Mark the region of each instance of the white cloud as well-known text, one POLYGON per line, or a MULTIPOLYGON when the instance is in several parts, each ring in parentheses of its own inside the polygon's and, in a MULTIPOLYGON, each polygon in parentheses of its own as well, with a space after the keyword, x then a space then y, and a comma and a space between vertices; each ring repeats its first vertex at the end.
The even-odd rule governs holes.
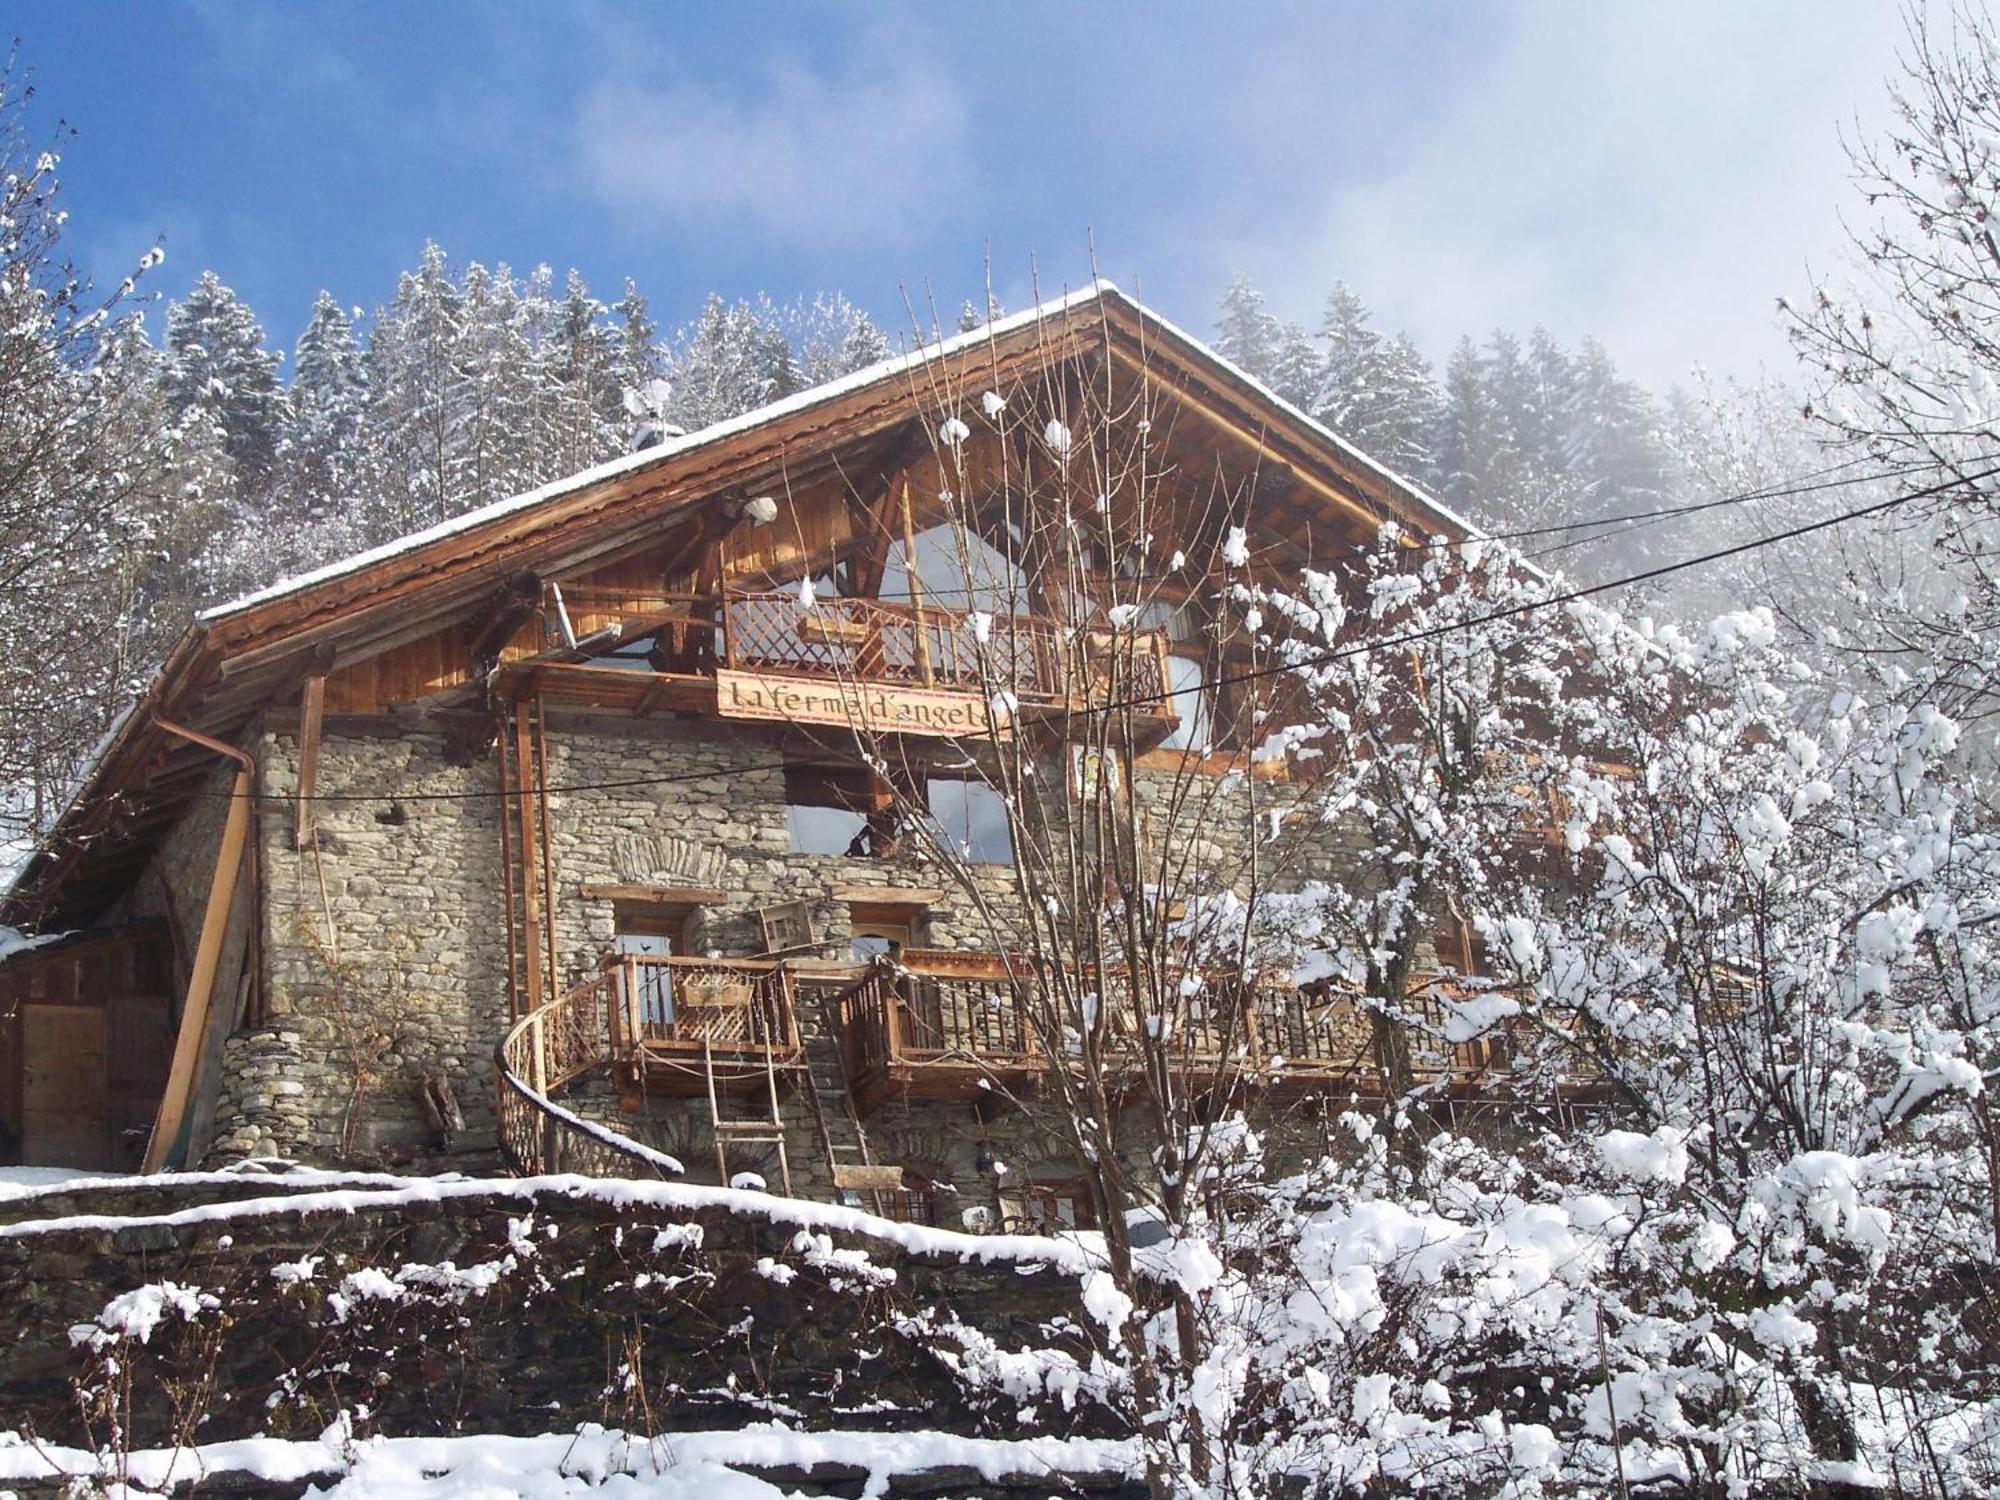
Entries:
POLYGON ((909 31, 881 25, 864 33, 843 67, 811 66, 785 58, 758 68, 747 59, 728 76, 694 77, 658 51, 629 58, 584 94, 576 116, 575 141, 587 189, 613 210, 649 224, 716 229, 744 228, 804 246, 833 242, 892 246, 916 228, 924 214, 960 202, 975 189, 967 140, 964 83, 909 31))
MULTIPOLYGON (((1876 119, 1902 30, 1894 7, 1783 5, 1589 6, 1561 3, 1503 11, 1484 47, 1454 50, 1452 76, 1425 90, 1429 107, 1374 135, 1374 163, 1352 168, 1270 236, 1220 237, 1217 261, 1249 269, 1283 312, 1312 318, 1335 276, 1357 287, 1386 326, 1406 328, 1436 357, 1460 334, 1544 324, 1566 341, 1594 333, 1632 373, 1660 387, 1682 378, 1696 361, 1732 373, 1787 359, 1773 303, 1805 285, 1807 261, 1828 269, 1843 251, 1840 214, 1857 206, 1837 132, 1857 115, 1876 119)), ((1322 121, 1339 110, 1332 90, 1316 104, 1322 121)), ((1295 100, 1306 120, 1316 103, 1295 100)))

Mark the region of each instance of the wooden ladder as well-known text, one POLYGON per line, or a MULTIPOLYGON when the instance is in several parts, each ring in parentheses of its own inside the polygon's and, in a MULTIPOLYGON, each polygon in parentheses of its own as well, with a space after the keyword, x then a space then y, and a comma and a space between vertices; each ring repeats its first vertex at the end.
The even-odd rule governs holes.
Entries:
MULTIPOLYGON (((836 1192, 848 1186, 849 1168, 868 1168, 874 1165, 866 1133, 854 1103, 841 1051, 836 992, 823 991, 819 994, 817 1035, 802 1038, 808 1099, 836 1192)), ((877 1190, 869 1188, 872 1203, 879 1213, 883 1207, 877 1190)))
POLYGON ((546 722, 539 695, 508 704, 496 745, 501 798, 500 825, 508 952, 508 976, 511 1013, 516 1020, 559 997, 554 949, 553 871, 548 828, 546 722))
POLYGON ((704 1038, 702 1051, 704 1072, 719 1182, 726 1187, 729 1183, 727 1148, 732 1145, 767 1145, 775 1149, 782 1193, 788 1197, 793 1195, 783 1122, 780 1110, 775 1063, 770 1048, 766 1049, 765 1075, 767 1116, 747 1118, 727 1118, 723 1116, 716 1083, 712 1043, 704 1038))

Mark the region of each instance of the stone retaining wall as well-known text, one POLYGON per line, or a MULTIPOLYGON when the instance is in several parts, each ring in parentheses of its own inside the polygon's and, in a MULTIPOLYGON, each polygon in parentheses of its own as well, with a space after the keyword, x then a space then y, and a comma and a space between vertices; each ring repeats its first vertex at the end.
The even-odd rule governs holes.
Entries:
MULTIPOLYGON (((187 1188, 111 1184, 0 1203, 0 1323, 0 1429, 31 1430, 43 1440, 90 1447, 105 1442, 107 1417, 76 1396, 104 1384, 88 1342, 72 1339, 123 1293, 169 1283, 201 1307, 191 1319, 168 1312, 144 1339, 113 1340, 105 1352, 133 1377, 119 1438, 134 1448, 162 1445, 198 1404, 202 1442, 255 1434, 314 1437, 342 1410, 359 1416, 364 1434, 566 1431, 585 1421, 660 1432, 724 1429, 779 1414, 805 1428, 939 1429, 969 1436, 1015 1436, 1016 1415, 964 1397, 942 1373, 937 1352, 900 1321, 928 1309, 978 1328, 1007 1348, 1051 1343, 1045 1324, 1082 1317, 1071 1274, 995 1243, 990 1261, 906 1245, 837 1210, 778 1205, 765 1217, 739 1196, 558 1178, 539 1182, 333 1181, 318 1173, 302 1183, 210 1179, 187 1188)), ((1043 1430, 1056 1436, 1108 1435, 1088 1417, 1050 1409, 1043 1430)))

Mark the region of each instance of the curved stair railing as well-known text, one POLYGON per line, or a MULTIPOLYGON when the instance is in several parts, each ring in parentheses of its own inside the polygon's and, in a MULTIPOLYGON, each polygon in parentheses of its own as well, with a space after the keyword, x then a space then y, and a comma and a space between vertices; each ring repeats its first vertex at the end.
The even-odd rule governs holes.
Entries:
POLYGON ((522 1017, 496 1046, 498 1135, 503 1155, 516 1174, 532 1176, 566 1172, 599 1177, 674 1177, 684 1170, 677 1160, 554 1103, 548 1095, 612 1061, 611 1014, 612 985, 602 974, 522 1017))

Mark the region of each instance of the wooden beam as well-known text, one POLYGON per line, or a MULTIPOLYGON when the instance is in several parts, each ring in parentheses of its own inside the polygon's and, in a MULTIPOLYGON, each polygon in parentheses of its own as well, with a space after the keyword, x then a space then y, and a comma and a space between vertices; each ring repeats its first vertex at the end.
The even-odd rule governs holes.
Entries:
POLYGON ((847 496, 850 534, 854 540, 850 577, 856 595, 870 597, 879 594, 889 549, 895 538, 895 522, 892 512, 899 495, 899 483, 906 482, 911 465, 930 454, 929 444, 917 434, 895 443, 885 454, 886 470, 871 502, 852 492, 847 496))
POLYGON ((298 746, 297 791, 295 801, 294 848, 310 848, 316 841, 316 792, 323 724, 326 677, 325 673, 315 673, 306 677, 302 690, 298 746))
POLYGON ((907 473, 900 478, 898 485, 911 608, 915 619, 914 639, 916 660, 921 681, 927 687, 934 685, 934 671, 930 650, 919 564, 915 546, 915 534, 909 481, 907 473))
POLYGON ((467 624, 467 648, 476 676, 485 677, 498 665, 503 649, 524 624, 539 611, 542 600, 542 581, 534 571, 526 570, 514 575, 488 602, 484 614, 467 624))
POLYGON ((726 893, 719 889, 635 884, 614 884, 582 883, 579 888, 580 895, 587 900, 626 901, 659 904, 714 905, 727 901, 726 893))
POLYGON ((187 991, 183 1002, 173 1057, 165 1090, 143 1160, 144 1172, 158 1172, 181 1137, 194 1091, 210 1013, 213 990, 231 912, 250 822, 253 772, 247 766, 235 776, 187 991))
MULTIPOLYGON (((1177 385, 1158 376, 1138 353, 1130 353, 1114 341, 1110 348, 1113 358, 1129 366, 1134 375, 1154 382, 1165 399, 1181 404, 1253 451, 1274 454, 1279 445, 1296 451, 1303 446, 1300 440, 1269 427, 1253 429, 1183 383, 1177 385)), ((1292 463, 1291 470, 1298 482, 1316 493, 1363 526, 1371 529, 1392 516, 1392 506, 1372 500, 1359 485, 1349 488, 1320 479, 1303 464, 1292 463)))
POLYGON ((852 903, 888 905, 931 906, 942 902, 945 892, 943 888, 882 886, 849 883, 835 885, 828 894, 835 900, 852 903))
POLYGON ((540 779, 535 768, 535 742, 526 699, 517 699, 513 706, 515 744, 517 857, 521 880, 522 954, 526 984, 525 1009, 532 1014, 545 1002, 540 910, 537 789, 540 779))

